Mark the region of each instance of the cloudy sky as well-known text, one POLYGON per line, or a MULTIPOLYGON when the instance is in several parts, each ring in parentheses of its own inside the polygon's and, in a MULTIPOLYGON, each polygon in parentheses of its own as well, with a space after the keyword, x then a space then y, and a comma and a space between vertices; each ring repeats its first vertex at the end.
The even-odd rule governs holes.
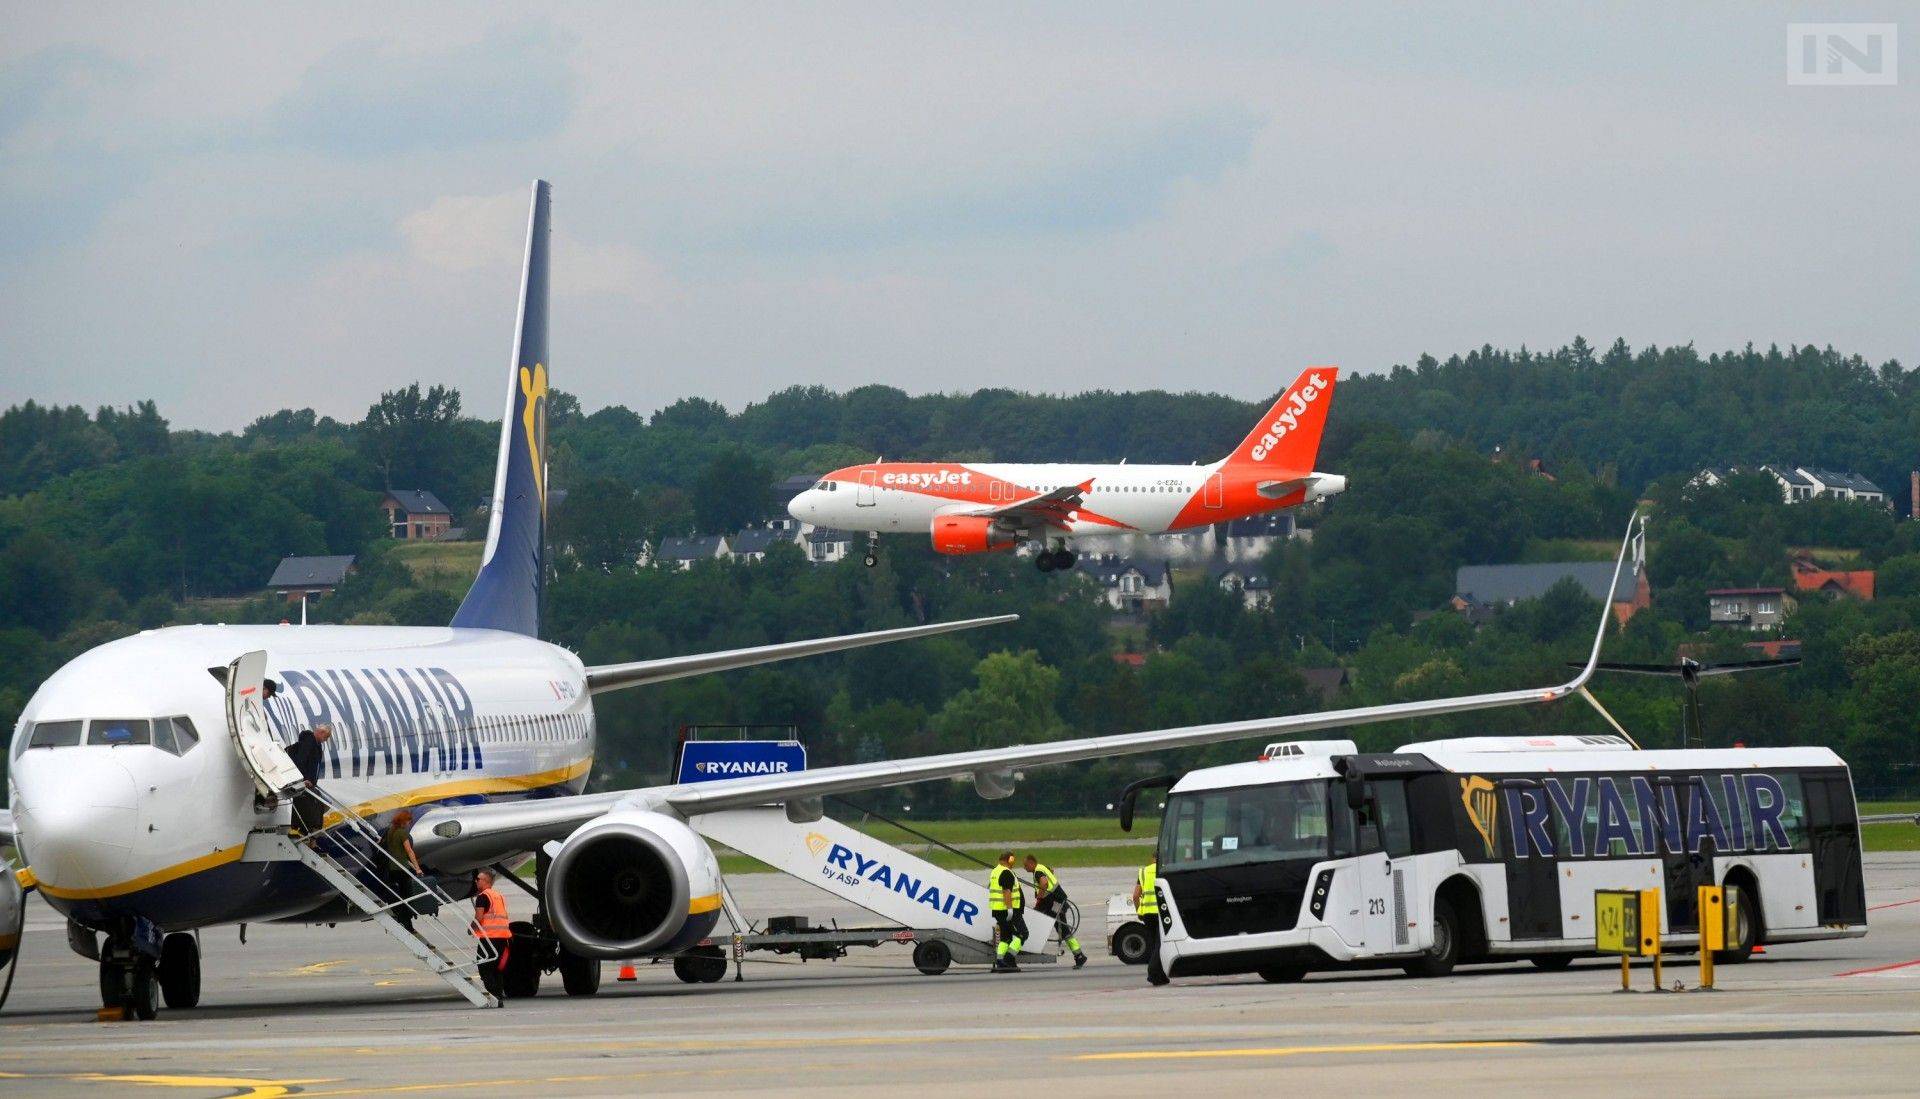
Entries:
MULTIPOLYGON (((1784 76, 1790 5, 1290 5, 580 5, 544 16, 527 5, 54 4, 3 0, 0 28, 0 406, 26 399, 99 405, 153 396, 177 425, 230 428, 287 405, 357 419, 381 389, 412 380, 458 385, 480 413, 508 356, 528 179, 555 184, 554 381, 587 403, 650 409, 692 394, 738 406, 792 383, 891 384, 916 392, 1002 386, 1048 391, 1157 387, 1268 395, 1307 362, 1367 371, 1483 345, 1692 342, 1701 349, 1808 342, 1920 364, 1920 23, 1908 21, 1910 64, 1895 88, 1792 88, 1784 76)), ((1823 5, 1821 20, 1895 20, 1900 7, 1823 5)))

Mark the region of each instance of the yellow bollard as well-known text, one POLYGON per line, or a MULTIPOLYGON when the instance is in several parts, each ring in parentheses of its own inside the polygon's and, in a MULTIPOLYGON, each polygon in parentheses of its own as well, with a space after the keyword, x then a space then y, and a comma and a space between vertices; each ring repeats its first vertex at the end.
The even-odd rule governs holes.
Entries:
POLYGON ((1699 886, 1697 907, 1700 937, 1701 990, 1714 990, 1714 952, 1725 949, 1729 915, 1722 886, 1699 886))

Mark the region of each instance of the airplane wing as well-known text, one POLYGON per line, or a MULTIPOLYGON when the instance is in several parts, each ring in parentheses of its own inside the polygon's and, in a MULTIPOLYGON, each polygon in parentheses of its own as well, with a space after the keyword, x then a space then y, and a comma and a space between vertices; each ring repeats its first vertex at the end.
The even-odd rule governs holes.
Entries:
POLYGON ((731 650, 590 667, 585 672, 590 695, 691 676, 929 636, 1016 621, 1018 614, 1002 615, 731 650))
POLYGON ((1010 526, 1067 529, 1069 517, 1080 508, 1086 495, 1091 491, 1093 480, 1089 479, 1077 485, 1063 486, 1001 507, 972 511, 968 514, 1000 520, 1010 526))
MULTIPOLYGON (((731 779, 553 799, 437 809, 425 814, 415 826, 414 839, 421 858, 437 865, 475 865, 560 838, 615 806, 667 808, 685 815, 781 803, 806 812, 822 796, 970 775, 983 794, 1010 792, 1015 769, 1261 738, 1272 738, 1333 728, 1553 702, 1584 691, 1598 664, 1612 608, 1604 606, 1588 659, 1571 680, 1553 686, 1214 724, 1100 736, 731 779)), ((1629 548, 1631 524, 1613 573, 1616 585, 1629 548)))

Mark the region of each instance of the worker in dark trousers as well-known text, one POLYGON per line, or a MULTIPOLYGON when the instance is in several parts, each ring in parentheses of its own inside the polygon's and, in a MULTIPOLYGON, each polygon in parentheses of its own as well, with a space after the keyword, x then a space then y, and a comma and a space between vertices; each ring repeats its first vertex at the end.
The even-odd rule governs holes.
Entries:
POLYGON ((1025 857, 1025 869, 1035 883, 1035 911, 1053 918, 1056 932, 1067 949, 1073 953, 1075 969, 1085 966, 1087 959, 1075 934, 1076 928, 1069 919, 1068 895, 1063 885, 1050 867, 1038 861, 1034 855, 1030 854, 1025 857))
POLYGON ((505 1002, 504 973, 508 960, 512 936, 507 906, 501 893, 494 888, 495 876, 491 870, 481 869, 475 873, 474 916, 471 929, 476 941, 476 957, 484 988, 494 998, 496 1007, 503 1007, 505 1002))
POLYGON ((1139 871, 1132 897, 1136 912, 1146 931, 1148 980, 1151 985, 1164 985, 1170 983, 1160 959, 1161 926, 1157 884, 1157 861, 1148 864, 1139 871))
POLYGON ((1018 955, 1028 933, 1024 918, 1024 890, 1014 869, 1015 853, 1006 850, 989 873, 989 907, 996 925, 997 933, 995 972, 1018 972, 1018 955))
POLYGON ((314 790, 321 774, 324 758, 324 746, 333 733, 328 724, 320 724, 311 729, 303 731, 292 745, 286 749, 287 755, 301 775, 303 782, 294 794, 292 812, 294 830, 301 835, 311 835, 324 827, 325 805, 314 790))

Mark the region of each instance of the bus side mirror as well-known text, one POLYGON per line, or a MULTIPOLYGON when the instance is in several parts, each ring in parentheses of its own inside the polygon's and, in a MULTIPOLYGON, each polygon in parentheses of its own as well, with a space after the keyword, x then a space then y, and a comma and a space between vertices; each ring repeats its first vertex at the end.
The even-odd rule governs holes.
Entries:
POLYGON ((1138 795, 1144 790, 1169 788, 1178 777, 1170 774, 1134 781, 1123 790, 1119 805, 1119 822, 1122 832, 1131 832, 1135 813, 1138 795))
POLYGON ((1355 771, 1350 769, 1344 776, 1346 801, 1348 808, 1356 813, 1361 812, 1366 806, 1366 795, 1364 779, 1355 771))

